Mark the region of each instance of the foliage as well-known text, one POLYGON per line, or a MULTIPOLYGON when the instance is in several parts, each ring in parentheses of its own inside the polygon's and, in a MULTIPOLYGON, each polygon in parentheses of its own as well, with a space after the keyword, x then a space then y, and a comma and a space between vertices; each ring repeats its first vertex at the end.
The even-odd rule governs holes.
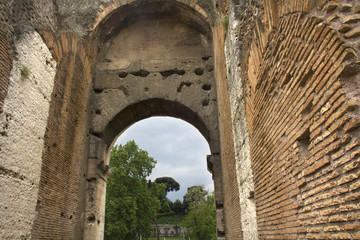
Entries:
POLYGON ((161 212, 163 213, 167 213, 171 212, 171 209, 169 204, 166 200, 162 205, 161 212))
POLYGON ((206 200, 198 202, 190 207, 190 211, 181 224, 188 229, 187 237, 191 237, 191 239, 206 240, 216 239, 216 212, 215 207, 214 194, 210 194, 212 195, 207 195, 206 200))
POLYGON ((184 220, 186 215, 185 214, 185 213, 176 214, 174 213, 166 213, 164 214, 158 214, 157 221, 158 224, 178 224, 184 220))
POLYGON ((30 74, 30 71, 28 67, 27 66, 23 66, 20 71, 21 77, 24 78, 28 78, 30 74))
POLYGON ((152 230, 151 223, 155 218, 157 212, 161 206, 157 195, 166 190, 164 185, 152 184, 150 189, 145 178, 150 175, 152 170, 155 166, 156 162, 153 158, 149 157, 147 152, 138 148, 134 141, 130 141, 123 146, 114 146, 111 152, 110 166, 112 173, 108 178, 107 185, 106 204, 105 227, 105 239, 127 239, 125 240, 138 239, 139 234, 144 239, 149 239, 152 230))
POLYGON ((183 203, 178 199, 173 203, 173 207, 172 210, 176 213, 181 213, 185 211, 183 203))
POLYGON ((207 192, 208 191, 204 190, 204 187, 200 185, 196 186, 193 186, 188 188, 186 193, 183 198, 183 204, 185 209, 188 210, 195 207, 195 206, 203 203, 206 199, 207 192))
POLYGON ((172 178, 170 177, 159 177, 161 178, 156 178, 155 181, 157 183, 162 183, 166 185, 166 191, 167 193, 171 191, 178 191, 180 188, 180 184, 172 178))
POLYGON ((229 18, 226 16, 224 16, 221 20, 221 22, 225 31, 227 31, 229 23, 229 18))

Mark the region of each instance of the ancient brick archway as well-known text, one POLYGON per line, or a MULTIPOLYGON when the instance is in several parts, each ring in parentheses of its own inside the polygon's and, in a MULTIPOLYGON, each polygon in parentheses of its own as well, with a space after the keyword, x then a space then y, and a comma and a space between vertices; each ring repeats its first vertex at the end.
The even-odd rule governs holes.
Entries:
POLYGON ((154 116, 169 116, 179 118, 188 122, 197 128, 208 142, 212 153, 208 158, 209 169, 213 174, 218 195, 218 205, 222 207, 221 196, 220 144, 219 140, 216 86, 214 75, 214 58, 210 23, 197 10, 177 1, 157 1, 147 2, 139 1, 119 7, 113 11, 100 23, 95 31, 99 36, 99 50, 95 66, 96 73, 93 82, 90 152, 89 161, 84 230, 84 239, 101 239, 103 234, 106 180, 107 175, 106 167, 108 163, 110 148, 118 135, 135 122, 154 116))

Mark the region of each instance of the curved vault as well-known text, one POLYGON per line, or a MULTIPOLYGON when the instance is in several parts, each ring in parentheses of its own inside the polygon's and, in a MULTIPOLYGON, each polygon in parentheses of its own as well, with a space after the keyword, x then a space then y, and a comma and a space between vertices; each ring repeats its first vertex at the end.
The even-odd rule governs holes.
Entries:
MULTIPOLYGON (((193 8, 178 1, 134 1, 110 12, 98 25, 95 30, 99 38, 96 65, 96 73, 93 83, 94 90, 93 94, 90 153, 89 157, 88 188, 86 195, 86 202, 84 232, 84 239, 97 239, 103 236, 104 213, 107 167, 105 166, 109 158, 109 150, 118 135, 134 123, 143 119, 154 116, 169 116, 179 118, 188 122, 198 129, 208 142, 212 153, 217 155, 220 150, 219 142, 216 86, 213 72, 214 68, 211 25, 197 5, 193 8)), ((218 164, 213 162, 209 166, 218 164)))

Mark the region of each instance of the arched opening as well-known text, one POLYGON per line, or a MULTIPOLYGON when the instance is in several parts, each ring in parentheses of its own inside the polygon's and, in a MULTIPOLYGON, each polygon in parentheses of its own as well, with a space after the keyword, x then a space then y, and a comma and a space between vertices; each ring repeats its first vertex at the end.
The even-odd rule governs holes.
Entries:
POLYGON ((210 174, 207 170, 206 160, 206 156, 210 154, 210 149, 207 141, 199 131, 194 127, 181 119, 170 117, 152 117, 140 121, 134 124, 123 132, 117 139, 114 144, 125 144, 131 140, 135 140, 136 144, 142 149, 148 151, 149 155, 154 158, 157 162, 156 166, 149 178, 154 181, 157 177, 170 176, 180 183, 180 190, 176 192, 169 192, 168 197, 172 200, 178 199, 182 200, 183 196, 186 192, 187 187, 194 185, 203 184, 207 190, 213 191, 213 182, 210 174))
MULTIPOLYGON (((106 193, 105 220, 108 225, 105 225, 105 231, 104 235, 116 237, 116 232, 120 231, 124 239, 130 238, 131 233, 137 233, 141 232, 145 235, 150 234, 148 227, 151 224, 159 230, 160 236, 184 236, 180 233, 185 233, 185 229, 181 228, 179 223, 186 217, 184 206, 185 202, 183 198, 188 188, 197 185, 203 185, 206 190, 211 194, 214 188, 211 174, 207 171, 206 158, 210 151, 208 143, 196 128, 182 120, 170 117, 152 117, 135 123, 120 135, 115 144, 123 144, 115 152, 124 154, 117 154, 117 158, 112 157, 109 163, 110 169, 117 169, 114 176, 114 171, 108 178, 106 193), (134 140, 136 145, 141 149, 147 151, 149 156, 155 159, 157 162, 150 175, 144 180, 140 181, 141 177, 137 177, 130 179, 127 175, 119 174, 119 169, 129 169, 124 166, 143 166, 143 169, 148 169, 147 160, 140 157, 141 161, 133 161, 134 158, 127 159, 125 153, 130 153, 130 156, 134 156, 134 149, 132 144, 127 141, 134 140), (150 195, 152 191, 148 189, 149 186, 154 187, 155 178, 171 177, 180 185, 179 191, 169 192, 165 195, 157 196, 150 195), (126 210, 136 212, 136 216, 141 216, 142 221, 137 225, 130 225, 131 219, 135 220, 135 217, 129 218, 126 210), (139 228, 137 231, 115 230, 119 225, 136 226, 139 228), (127 199, 131 199, 135 207, 130 208, 117 197, 119 193, 127 199), (169 210, 167 211, 160 207, 157 211, 156 224, 155 223, 155 215, 151 214, 151 210, 156 206, 164 206, 164 202, 168 204, 169 210), (181 208, 172 208, 176 199, 181 208), (163 225, 168 218, 174 219, 167 225, 163 225), (156 204, 148 205, 147 202, 160 201, 156 204), (118 202, 117 206, 108 203, 111 202, 118 202), (144 198, 149 199, 144 203, 144 198), (147 183, 150 179, 152 184, 147 183), (128 182, 132 183, 130 188, 128 182), (124 218, 118 216, 127 216, 124 218)), ((213 216, 210 211, 206 216, 213 216)), ((215 227, 212 223, 212 228, 215 232, 215 227)))
POLYGON ((219 165, 219 160, 217 157, 215 162, 209 158, 214 155, 219 156, 213 149, 217 150, 219 141, 216 137, 217 129, 209 129, 206 124, 197 113, 194 112, 189 108, 179 103, 174 102, 162 99, 152 99, 144 101, 128 106, 116 115, 107 125, 104 132, 100 134, 92 136, 92 143, 90 146, 90 153, 93 153, 90 157, 89 174, 89 190, 87 196, 87 202, 88 206, 85 226, 90 227, 84 233, 84 237, 88 237, 88 234, 97 234, 97 238, 102 238, 103 234, 105 205, 106 179, 108 175, 107 168, 110 159, 111 147, 115 144, 116 138, 132 125, 142 120, 155 116, 166 116, 178 118, 187 122, 195 127, 206 141, 209 147, 209 151, 213 155, 208 155, 208 159, 206 163, 208 169, 212 174, 212 178, 217 184, 217 188, 220 188, 221 176, 217 171, 216 175, 214 171, 214 165, 219 165))
MULTIPOLYGON (((221 196, 221 167, 219 154, 220 150, 218 126, 218 118, 216 86, 214 75, 214 61, 210 23, 199 10, 198 6, 194 8, 186 4, 170 0, 168 1, 133 1, 114 10, 99 24, 95 30, 99 36, 99 45, 95 69, 96 75, 93 81, 93 97, 91 128, 91 133, 88 177, 87 204, 85 211, 84 238, 98 239, 102 238, 103 232, 106 180, 107 174, 105 170, 108 162, 111 147, 118 136, 134 123, 153 116, 167 116, 181 119, 193 125, 203 136, 209 144, 211 154, 207 161, 208 169, 212 172, 215 183, 215 187, 221 196)), ((221 197, 216 206, 223 206, 221 197)))

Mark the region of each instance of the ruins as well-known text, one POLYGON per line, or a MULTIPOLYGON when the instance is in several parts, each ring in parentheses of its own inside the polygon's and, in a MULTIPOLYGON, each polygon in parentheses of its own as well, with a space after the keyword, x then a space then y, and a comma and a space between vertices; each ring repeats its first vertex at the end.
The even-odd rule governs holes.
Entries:
POLYGON ((0 5, 0 211, 0 239, 103 239, 106 180, 110 149, 118 136, 130 126, 140 120, 154 116, 169 116, 179 118, 195 126, 209 143, 211 153, 205 160, 214 178, 218 240, 294 239, 360 239, 360 107, 360 0, 97 0, 1 0, 0 5))

